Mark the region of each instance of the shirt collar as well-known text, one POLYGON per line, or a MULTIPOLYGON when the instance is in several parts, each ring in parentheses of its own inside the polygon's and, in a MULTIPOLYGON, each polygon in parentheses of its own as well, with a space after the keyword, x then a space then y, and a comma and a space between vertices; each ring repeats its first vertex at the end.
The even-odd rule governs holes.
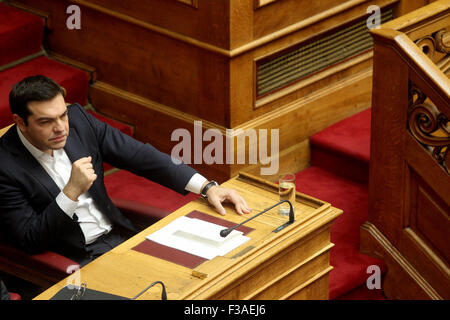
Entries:
MULTIPOLYGON (((18 126, 16 126, 17 131, 20 139, 23 144, 28 151, 37 159, 45 159, 52 158, 51 156, 44 152, 40 150, 30 143, 24 135, 23 135, 18 126)), ((62 151, 63 150, 54 150, 53 155, 56 157, 60 155, 62 151)))

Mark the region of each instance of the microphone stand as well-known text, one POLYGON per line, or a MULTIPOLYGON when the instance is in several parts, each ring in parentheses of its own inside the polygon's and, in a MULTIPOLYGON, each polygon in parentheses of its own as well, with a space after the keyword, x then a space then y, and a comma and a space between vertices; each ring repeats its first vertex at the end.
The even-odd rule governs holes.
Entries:
POLYGON ((220 231, 220 236, 225 237, 229 235, 233 230, 237 228, 251 220, 266 212, 279 205, 285 202, 289 204, 290 208, 289 215, 289 221, 281 226, 274 230, 274 232, 278 232, 279 231, 285 227, 291 224, 295 221, 294 216, 294 212, 293 207, 289 200, 283 200, 264 210, 252 217, 234 226, 220 231))
POLYGON ((167 296, 165 286, 163 282, 161 281, 155 281, 142 291, 130 300, 135 300, 145 292, 152 287, 157 284, 161 284, 162 288, 162 295, 161 299, 163 300, 167 300, 167 296))

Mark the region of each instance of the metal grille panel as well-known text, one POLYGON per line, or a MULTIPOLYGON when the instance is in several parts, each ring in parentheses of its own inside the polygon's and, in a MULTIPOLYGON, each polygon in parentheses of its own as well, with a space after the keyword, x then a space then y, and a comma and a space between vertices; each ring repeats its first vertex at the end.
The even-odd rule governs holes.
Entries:
MULTIPOLYGON (((264 59, 265 62, 257 65, 257 97, 264 96, 304 78, 373 48, 373 41, 367 28, 366 21, 366 17, 363 19, 356 22, 356 23, 304 46, 299 47, 280 56, 270 59, 264 59)), ((393 19, 393 12, 390 10, 383 13, 381 17, 381 24, 393 19)))

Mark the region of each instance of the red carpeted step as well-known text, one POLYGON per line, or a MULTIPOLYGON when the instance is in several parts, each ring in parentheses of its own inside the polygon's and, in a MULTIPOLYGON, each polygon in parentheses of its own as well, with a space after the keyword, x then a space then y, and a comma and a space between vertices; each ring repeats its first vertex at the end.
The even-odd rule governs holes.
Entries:
POLYGON ((43 56, 26 62, 4 71, 0 72, 0 129, 12 123, 12 118, 9 106, 9 93, 13 86, 15 84, 24 78, 33 75, 41 74, 51 78, 67 90, 66 102, 72 103, 77 102, 82 105, 86 105, 88 95, 89 75, 85 72, 43 56))
POLYGON ((105 183, 108 194, 110 197, 130 200, 154 206, 172 212, 189 202, 198 198, 199 198, 199 195, 191 193, 184 196, 172 190, 153 182, 124 170, 119 171, 105 176, 105 183))
POLYGON ((367 267, 371 265, 378 265, 383 272, 385 268, 384 262, 359 253, 359 238, 360 226, 367 221, 368 205, 368 192, 367 185, 351 181, 318 167, 313 166, 296 174, 296 186, 298 191, 328 202, 333 206, 343 210, 343 214, 337 218, 331 228, 331 241, 336 245, 331 249, 330 263, 334 268, 330 274, 330 299, 334 299, 360 286, 365 283, 370 274, 367 273, 367 267))
POLYGON ((0 3, 0 66, 4 65, 41 51, 41 46, 44 28, 44 23, 42 19, 34 15, 0 3))
POLYGON ((310 140, 311 150, 311 162, 313 166, 317 166, 325 169, 329 171, 338 173, 344 177, 362 183, 368 183, 370 152, 370 138, 371 108, 343 120, 335 124, 312 136, 310 140))

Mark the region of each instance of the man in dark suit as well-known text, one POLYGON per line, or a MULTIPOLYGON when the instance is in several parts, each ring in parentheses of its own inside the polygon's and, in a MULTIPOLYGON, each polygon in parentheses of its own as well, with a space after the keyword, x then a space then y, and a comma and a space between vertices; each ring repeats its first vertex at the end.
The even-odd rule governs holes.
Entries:
POLYGON ((10 128, 0 140, 0 226, 13 242, 27 252, 34 253, 49 249, 59 252, 83 265, 119 244, 135 233, 135 227, 115 206, 107 195, 103 174, 103 161, 149 179, 183 194, 189 191, 200 193, 222 214, 226 214, 221 202, 228 201, 233 203, 238 214, 251 212, 243 199, 235 190, 223 188, 199 175, 192 167, 174 164, 169 155, 160 152, 150 145, 142 143, 96 119, 77 104, 67 106, 64 99, 65 91, 52 80, 43 76, 33 76, 24 79, 12 88, 9 99, 15 125, 10 128))

